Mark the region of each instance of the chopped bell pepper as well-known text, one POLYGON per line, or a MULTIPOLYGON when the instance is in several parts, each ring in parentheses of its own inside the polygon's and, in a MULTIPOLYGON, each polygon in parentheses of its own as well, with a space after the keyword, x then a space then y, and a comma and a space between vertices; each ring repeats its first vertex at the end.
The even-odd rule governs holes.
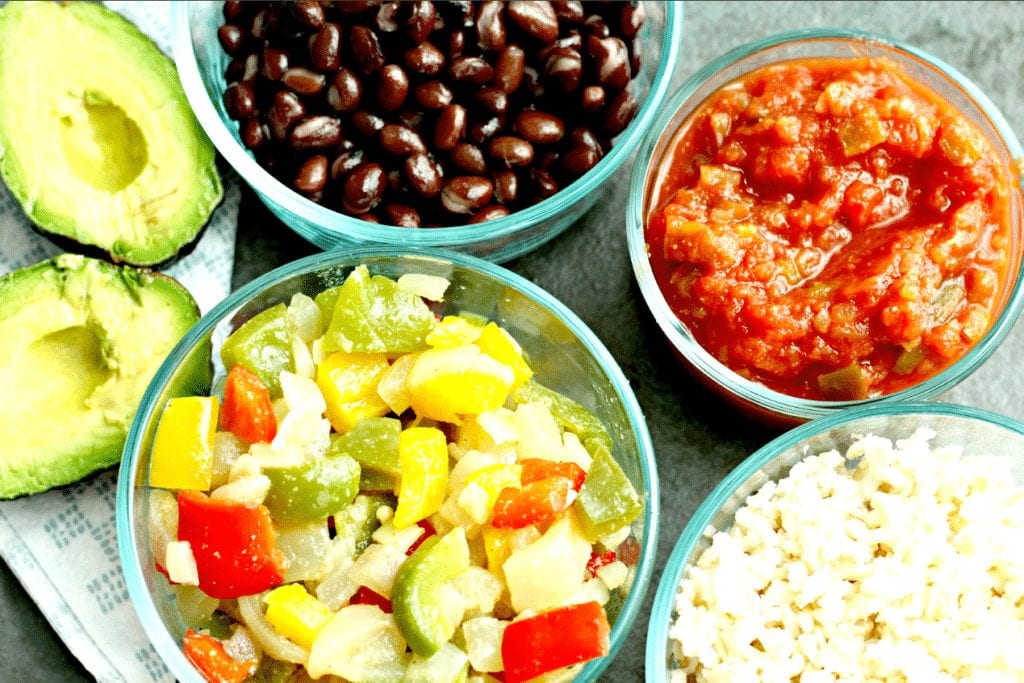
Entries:
POLYGON ((474 342, 482 351, 496 360, 512 369, 514 377, 512 388, 514 390, 519 388, 533 376, 533 372, 529 365, 524 358, 521 347, 507 331, 493 322, 488 322, 474 342))
POLYGON ((483 523, 492 512, 496 501, 504 489, 519 489, 522 470, 522 466, 518 464, 511 464, 500 463, 485 466, 475 470, 466 477, 462 494, 460 494, 459 503, 462 507, 466 508, 478 523, 483 523), (474 490, 476 486, 483 491, 482 509, 475 514, 466 500, 468 492, 474 490))
POLYGON ((221 358, 225 368, 241 365, 258 375, 273 397, 281 396, 279 377, 282 371, 294 371, 294 361, 292 351, 292 331, 286 305, 282 303, 266 309, 247 321, 227 338, 221 348, 221 358))
POLYGON ((284 555, 275 547, 275 535, 269 510, 264 505, 247 505, 224 500, 211 499, 201 492, 180 491, 178 495, 179 520, 178 525, 178 539, 190 542, 199 572, 199 588, 209 596, 220 599, 228 599, 255 594, 281 584, 284 573, 284 555))
POLYGON ((551 477, 562 477, 571 481, 573 490, 579 491, 585 481, 586 473, 578 464, 569 461, 559 462, 542 459, 526 459, 520 462, 522 467, 521 484, 526 485, 551 477))
POLYGON ((401 466, 399 456, 399 441, 401 430, 401 423, 398 419, 382 417, 368 417, 356 422, 351 429, 333 441, 327 452, 327 456, 342 454, 352 457, 360 464, 364 477, 369 470, 381 474, 389 480, 389 485, 384 490, 392 490, 401 474, 401 466))
POLYGON ((204 397, 194 396, 174 398, 169 400, 161 416, 154 439, 151 457, 150 485, 158 488, 207 491, 211 487, 213 472, 213 442, 218 420, 219 404, 217 397, 204 397))
POLYGON ((608 565, 617 560, 616 550, 608 550, 603 553, 593 552, 590 559, 587 564, 587 572, 589 577, 593 578, 597 576, 597 572, 600 568, 608 565))
POLYGON ((391 601, 386 597, 365 586, 360 586, 349 602, 349 604, 366 604, 378 606, 384 612, 389 614, 393 613, 393 609, 391 601))
POLYGON ((439 650, 443 644, 450 640, 458 624, 449 622, 440 603, 440 586, 467 570, 470 563, 469 550, 464 531, 460 526, 441 537, 433 536, 427 539, 400 567, 393 586, 391 598, 395 617, 403 636, 413 652, 423 657, 429 657, 439 650))
POLYGON ((257 669, 257 660, 239 661, 234 659, 225 649, 221 641, 207 634, 188 629, 183 639, 183 649, 185 656, 209 683, 242 683, 257 669))
POLYGON ((371 277, 366 266, 358 266, 348 277, 338 291, 327 331, 324 336, 325 351, 336 351, 374 353, 389 353, 417 351, 425 347, 425 337, 436 324, 433 314, 420 297, 399 287, 393 280, 381 275, 371 277))
POLYGON ((505 683, 520 683, 554 670, 607 655, 610 649, 610 626, 603 608, 595 601, 552 609, 528 618, 512 622, 505 630, 502 640, 502 655, 505 683))
POLYGON ((421 520, 438 511, 444 501, 448 477, 448 450, 444 433, 433 427, 417 427, 402 431, 399 440, 399 455, 402 473, 399 486, 398 503, 393 520, 396 529, 402 529, 421 520))
POLYGON ((377 385, 389 366, 387 358, 384 354, 334 352, 322 361, 317 368, 317 383, 327 403, 326 415, 336 432, 345 433, 361 420, 368 417, 380 417, 391 411, 377 393, 377 385))
POLYGON ((623 527, 633 521, 643 511, 643 502, 630 481, 604 445, 599 442, 592 444, 594 458, 584 483, 573 505, 578 513, 583 531, 589 540, 593 541, 623 527))
POLYGON ((491 525, 497 528, 516 529, 534 525, 543 525, 554 520, 573 503, 573 481, 562 476, 554 476, 535 481, 520 488, 506 488, 498 496, 494 504, 491 525))
POLYGON ((264 596, 263 601, 267 606, 265 617, 277 632, 304 648, 309 649, 320 630, 331 616, 330 610, 316 598, 309 594, 301 584, 294 583, 276 587, 264 596))
POLYGON ((447 348, 472 343, 481 335, 482 329, 459 316, 445 316, 425 338, 426 343, 435 348, 447 348))
POLYGON ((581 405, 561 394, 533 381, 524 384, 513 393, 513 399, 517 404, 539 402, 545 405, 562 428, 577 435, 582 443, 591 451, 592 446, 589 442, 595 441, 603 444, 610 451, 613 446, 611 439, 602 422, 592 413, 581 405))
POLYGON ((229 370, 224 391, 224 399, 220 414, 220 423, 223 428, 249 443, 266 442, 272 441, 277 431, 277 424, 269 391, 258 375, 242 365, 235 365, 229 370))
POLYGON ((475 415, 501 407, 504 403, 514 380, 514 375, 511 369, 482 352, 476 345, 468 344, 449 348, 436 348, 425 351, 419 356, 409 372, 407 383, 411 404, 418 415, 438 420, 457 423, 461 414, 475 415))
POLYGON ((352 502, 359 491, 360 466, 354 459, 346 455, 325 456, 307 460, 298 465, 286 467, 267 467, 262 471, 272 483, 264 503, 275 519, 291 522, 310 522, 324 519, 328 516, 341 511, 352 502))

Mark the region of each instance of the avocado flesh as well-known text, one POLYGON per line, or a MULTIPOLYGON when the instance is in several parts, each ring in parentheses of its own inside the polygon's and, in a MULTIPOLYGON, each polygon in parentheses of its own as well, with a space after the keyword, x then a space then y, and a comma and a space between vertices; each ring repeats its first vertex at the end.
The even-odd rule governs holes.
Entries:
MULTIPOLYGON (((119 461, 129 426, 148 383, 173 346, 200 317, 191 294, 177 282, 164 276, 74 255, 65 255, 0 277, 0 444, 0 498, 11 498, 70 483, 119 461)), ((191 359, 193 366, 185 369, 193 389, 209 381, 209 352, 191 359)))
POLYGON ((197 237, 222 197, 222 185, 216 170, 214 149, 192 113, 172 62, 143 34, 121 16, 98 3, 12 2, 0 8, 0 174, 27 215, 44 232, 107 252, 113 260, 141 266, 165 262, 197 237))

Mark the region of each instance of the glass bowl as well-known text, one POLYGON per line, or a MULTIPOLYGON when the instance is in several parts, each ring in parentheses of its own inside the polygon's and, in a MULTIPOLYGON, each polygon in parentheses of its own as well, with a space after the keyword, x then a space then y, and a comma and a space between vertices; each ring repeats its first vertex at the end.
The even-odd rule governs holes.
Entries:
POLYGON ((217 29, 223 21, 220 2, 182 2, 172 8, 173 54, 186 95, 202 127, 226 160, 279 219, 304 238, 322 249, 367 243, 447 248, 480 256, 499 263, 524 254, 551 239, 583 216, 602 197, 606 182, 635 151, 665 97, 681 51, 683 30, 683 3, 643 2, 647 18, 638 37, 644 51, 641 71, 632 85, 641 108, 629 126, 618 136, 612 149, 586 174, 547 199, 502 218, 476 225, 423 229, 412 229, 374 224, 332 210, 308 200, 276 179, 258 164, 239 140, 238 124, 227 116, 221 96, 226 85, 224 71, 228 60, 217 39, 217 29))
MULTIPOLYGON (((649 582, 657 545, 659 494, 653 448, 643 415, 625 376, 604 346, 576 315, 548 293, 506 269, 474 257, 456 253, 382 246, 367 246, 342 251, 320 253, 280 267, 240 288, 206 314, 170 353, 146 391, 128 435, 118 483, 116 511, 120 555, 128 590, 144 629, 167 666, 179 680, 201 682, 201 677, 182 655, 180 644, 185 628, 166 580, 155 571, 147 524, 152 489, 148 488, 151 446, 161 410, 169 397, 180 393, 197 359, 207 358, 213 346, 214 386, 226 375, 219 358, 219 349, 227 335, 255 314, 275 304, 287 302, 298 291, 311 295, 342 282, 357 265, 366 264, 371 273, 396 278, 408 272, 446 277, 450 283, 441 314, 465 311, 488 317, 506 328, 520 343, 530 359, 539 382, 566 395, 593 411, 607 426, 614 443, 614 456, 644 500, 644 513, 634 522, 632 537, 639 543, 640 553, 631 585, 612 624, 610 656, 587 663, 575 680, 594 681, 621 648, 640 609, 649 582)), ((208 393, 210 388, 189 387, 189 393, 208 393)))
POLYGON ((931 399, 954 386, 976 370, 1005 339, 1024 306, 1020 267, 1024 246, 1024 198, 1019 171, 1014 170, 1024 151, 1009 124, 989 98, 965 76, 929 53, 894 39, 858 31, 839 29, 809 29, 773 35, 734 49, 702 68, 684 83, 659 112, 641 148, 633 171, 627 209, 627 240, 632 266, 646 305, 682 363, 703 385, 749 416, 770 425, 787 427, 859 404, 931 399), (680 127, 705 100, 722 86, 768 64, 813 57, 881 57, 896 63, 907 75, 929 87, 970 119, 981 130, 1009 171, 1012 250, 1006 285, 1002 293, 1002 309, 984 336, 964 356, 943 371, 911 387, 878 397, 844 401, 829 401, 792 397, 740 376, 703 348, 671 309, 656 280, 649 257, 644 228, 657 191, 659 168, 672 150, 680 127))
POLYGON ((833 449, 842 452, 860 436, 877 435, 894 441, 910 436, 921 426, 936 432, 930 447, 963 445, 965 455, 993 454, 1013 458, 1014 467, 1012 475, 1017 484, 1024 486, 1024 424, 997 414, 968 406, 927 403, 881 403, 849 409, 804 424, 780 436, 752 454, 722 480, 696 510, 675 545, 659 581, 648 628, 646 655, 646 680, 651 683, 671 680, 671 670, 678 667, 668 633, 675 616, 675 601, 677 590, 687 571, 709 545, 712 534, 731 527, 737 509, 768 481, 776 481, 787 475, 791 468, 805 457, 833 449))

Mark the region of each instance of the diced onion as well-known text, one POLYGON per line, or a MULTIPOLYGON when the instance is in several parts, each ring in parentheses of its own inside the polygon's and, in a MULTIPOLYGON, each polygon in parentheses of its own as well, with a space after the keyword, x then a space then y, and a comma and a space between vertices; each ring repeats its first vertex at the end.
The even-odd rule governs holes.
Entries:
POLYGON ((450 284, 446 278, 424 274, 410 273, 399 277, 397 281, 398 287, 428 300, 440 302, 444 300, 444 294, 450 284))

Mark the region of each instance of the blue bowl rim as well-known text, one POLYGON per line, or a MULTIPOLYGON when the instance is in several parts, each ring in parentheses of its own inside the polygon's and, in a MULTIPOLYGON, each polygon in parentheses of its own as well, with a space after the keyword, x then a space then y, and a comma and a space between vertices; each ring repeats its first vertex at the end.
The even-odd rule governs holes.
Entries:
MULTIPOLYGON (((648 256, 644 230, 644 197, 648 174, 655 162, 653 151, 664 135, 676 133, 665 129, 671 119, 699 86, 729 65, 758 52, 795 42, 853 41, 901 52, 933 69, 963 91, 978 107, 1001 139, 1011 160, 1024 159, 1024 149, 1014 131, 999 109, 981 89, 957 69, 928 52, 901 40, 876 33, 844 28, 825 27, 781 32, 736 47, 705 65, 684 82, 660 111, 642 144, 632 173, 627 208, 627 243, 634 275, 649 310, 670 344, 702 375, 729 394, 776 414, 802 420, 814 419, 853 406, 930 399, 953 387, 980 367, 1006 338, 1024 308, 1024 266, 1020 269, 998 317, 983 337, 962 357, 952 365, 922 382, 902 390, 874 398, 844 401, 815 400, 789 396, 742 377, 716 359, 689 335, 666 301, 654 277, 648 256)), ((1014 218, 1018 241, 1024 240, 1024 178, 1017 172, 1018 213, 1014 218)), ((1010 172, 1011 187, 1015 174, 1010 172)))
POLYGON ((667 680, 668 636, 677 590, 687 566, 686 561, 715 514, 741 485, 774 458, 790 449, 805 439, 863 418, 921 414, 959 417, 981 421, 1024 435, 1024 423, 988 410, 959 404, 934 402, 904 402, 891 404, 870 404, 841 411, 807 422, 784 433, 752 453, 728 474, 701 503, 683 529, 662 571, 654 599, 648 628, 645 659, 646 683, 663 683, 667 680))
POLYGON ((169 353, 144 393, 127 438, 118 474, 116 502, 116 522, 119 554, 128 592, 143 628, 163 660, 179 680, 202 683, 202 679, 187 661, 164 627, 146 585, 132 533, 134 529, 136 468, 145 426, 156 410, 162 386, 193 348, 207 337, 221 320, 256 295, 281 280, 339 263, 355 265, 364 259, 407 258, 446 262, 482 273, 512 288, 551 311, 584 346, 607 376, 628 418, 639 457, 644 490, 644 538, 633 583, 611 632, 612 649, 608 656, 589 662, 573 680, 594 681, 616 656, 628 637, 648 590, 658 544, 660 509, 659 480, 653 445, 643 412, 621 367, 597 336, 574 312, 548 292, 508 269, 474 256, 440 249, 378 245, 366 245, 314 254, 281 266, 247 283, 212 308, 169 353))
POLYGON ((642 140, 666 95, 681 54, 684 19, 683 3, 667 3, 661 58, 650 89, 635 118, 620 135, 618 141, 593 169, 547 199, 498 219, 481 224, 415 230, 366 222, 319 205, 295 192, 262 168, 234 137, 216 111, 200 75, 188 21, 190 2, 174 3, 172 10, 172 52, 184 90, 200 124, 221 154, 238 174, 266 200, 322 230, 340 238, 409 245, 458 247, 514 235, 521 229, 547 221, 592 193, 610 177, 633 153, 642 140))

